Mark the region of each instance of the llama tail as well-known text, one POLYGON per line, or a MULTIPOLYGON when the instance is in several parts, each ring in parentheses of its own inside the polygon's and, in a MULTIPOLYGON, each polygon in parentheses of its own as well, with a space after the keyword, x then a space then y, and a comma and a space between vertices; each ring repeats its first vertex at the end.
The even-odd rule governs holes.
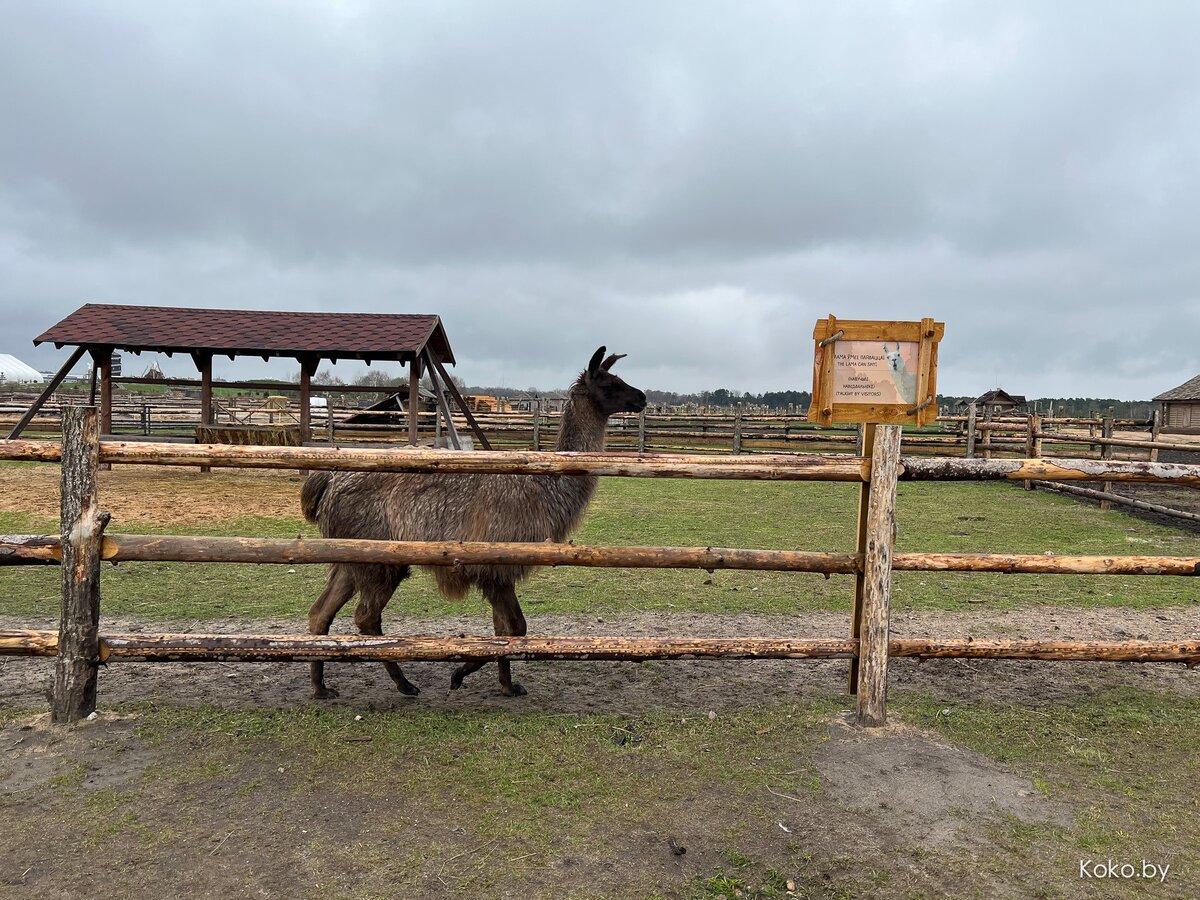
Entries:
POLYGON ((301 508, 304 518, 311 523, 318 523, 318 509, 321 501, 330 483, 332 477, 330 472, 316 472, 308 477, 302 486, 301 495, 301 508))

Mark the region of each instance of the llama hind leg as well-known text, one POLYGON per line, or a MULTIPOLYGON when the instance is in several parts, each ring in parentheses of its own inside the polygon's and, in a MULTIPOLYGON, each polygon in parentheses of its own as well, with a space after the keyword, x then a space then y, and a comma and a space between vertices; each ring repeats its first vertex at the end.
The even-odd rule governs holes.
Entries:
MULTIPOLYGON (((309 634, 328 634, 333 620, 337 613, 349 600, 355 592, 355 586, 351 574, 345 566, 333 565, 330 570, 326 587, 310 609, 309 618, 309 634)), ((314 699, 329 699, 337 696, 337 692, 326 685, 324 679, 324 662, 312 662, 310 666, 310 678, 312 685, 314 699)))
MULTIPOLYGON (((513 586, 509 584, 495 588, 484 588, 485 595, 491 604, 493 612, 494 631, 497 636, 524 636, 527 632, 526 622, 513 586)), ((501 692, 506 696, 520 696, 526 694, 525 688, 519 683, 511 681, 511 660, 501 659, 498 663, 501 692)), ((464 664, 457 669, 452 677, 451 688, 456 689, 460 687, 464 678, 485 665, 481 660, 464 664)))
MULTIPOLYGON (((382 611, 389 600, 394 589, 394 585, 385 591, 381 589, 364 590, 355 612, 355 623, 363 635, 382 635, 382 611)), ((410 682, 404 675, 400 666, 396 662, 385 661, 384 665, 387 672, 401 693, 413 697, 420 693, 419 688, 410 682)))

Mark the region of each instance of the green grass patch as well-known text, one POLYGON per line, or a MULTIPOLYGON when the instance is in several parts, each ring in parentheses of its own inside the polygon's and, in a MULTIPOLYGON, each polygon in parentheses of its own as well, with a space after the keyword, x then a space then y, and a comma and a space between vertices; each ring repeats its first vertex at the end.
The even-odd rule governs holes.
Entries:
POLYGON ((1041 793, 1079 808, 1075 822, 1068 826, 1032 825, 1014 822, 992 828, 996 841, 1007 853, 1005 865, 1011 865, 1013 857, 1029 860, 1044 858, 1048 847, 1067 869, 1091 855, 1171 864, 1176 875, 1200 867, 1200 848, 1195 841, 1194 823, 1200 811, 1200 795, 1193 789, 1200 777, 1200 759, 1195 752, 1195 735, 1200 728, 1200 699, 1122 687, 1067 702, 1035 707, 986 704, 953 707, 947 716, 934 701, 906 698, 893 702, 892 708, 910 722, 936 731, 956 744, 984 753, 1030 778, 1041 793))
MULTIPOLYGON (((848 551, 854 547, 857 486, 845 484, 604 479, 575 542, 588 544, 702 546, 848 551)), ((1143 521, 1119 511, 1101 511, 1044 492, 1023 492, 1001 484, 901 484, 898 499, 898 551, 1057 553, 1116 555, 1200 555, 1200 536, 1143 521)), ((539 571, 520 591, 529 614, 656 610, 781 613, 849 609, 854 579, 802 574, 682 570, 562 568, 539 571)), ((102 587, 107 614, 200 621, 236 616, 301 620, 324 584, 324 569, 311 566, 242 565, 130 564, 104 570, 102 587)), ((1041 605, 1165 607, 1198 602, 1195 591, 1184 578, 1153 577, 1042 576, 949 573, 897 573, 894 604, 900 609, 960 609, 978 605, 993 609, 1041 605)), ((1 611, 14 616, 44 613, 57 607, 57 574, 53 569, 0 569, 1 611)), ((124 532, 292 537, 317 533, 303 520, 237 516, 232 517, 219 525, 161 527, 135 522, 119 523, 124 532)), ((390 615, 431 616, 482 612, 486 606, 476 594, 458 603, 438 597, 431 578, 420 573, 403 585, 389 608, 390 615)), ((56 523, 17 513, 2 513, 0 531, 41 533, 57 531, 56 523)))

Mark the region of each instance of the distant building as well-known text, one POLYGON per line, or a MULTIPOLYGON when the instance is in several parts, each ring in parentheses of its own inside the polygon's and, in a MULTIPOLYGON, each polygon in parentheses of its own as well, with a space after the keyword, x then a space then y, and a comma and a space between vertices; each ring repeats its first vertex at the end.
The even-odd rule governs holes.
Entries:
MULTIPOLYGON (((995 417, 1004 415, 1025 413, 1026 399, 1024 395, 1011 395, 1000 389, 995 389, 985 393, 973 401, 976 407, 977 415, 984 417, 995 417)), ((969 405, 971 401, 960 401, 959 405, 962 409, 969 405)))
POLYGON ((519 395, 511 399, 511 410, 519 412, 532 412, 539 409, 544 414, 558 414, 563 412, 567 398, 565 394, 553 393, 540 396, 525 394, 519 395))
POLYGON ((42 374, 10 354, 0 354, 0 384, 7 384, 30 383, 43 384, 45 379, 42 374))
POLYGON ((1154 397, 1154 401, 1162 404, 1162 422, 1165 430, 1179 432, 1200 433, 1200 374, 1181 385, 1154 397))

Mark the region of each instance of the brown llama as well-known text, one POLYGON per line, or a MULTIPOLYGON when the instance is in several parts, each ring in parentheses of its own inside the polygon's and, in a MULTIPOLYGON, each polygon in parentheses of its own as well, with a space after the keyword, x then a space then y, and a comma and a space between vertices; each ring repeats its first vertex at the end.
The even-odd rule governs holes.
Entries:
MULTIPOLYGON (((563 542, 579 523, 597 486, 597 476, 365 473, 321 473, 312 474, 303 485, 300 502, 305 519, 318 524, 324 537, 417 541, 563 542)), ((608 417, 621 412, 638 412, 645 408, 645 394, 608 371, 625 354, 604 357, 606 347, 600 347, 568 393, 556 448, 561 451, 603 451, 608 417)), ((360 597, 354 617, 361 634, 382 635, 381 614, 399 584, 411 573, 408 564, 331 564, 326 588, 309 611, 309 632, 326 635, 336 614, 357 591, 360 597)), ((492 606, 495 635, 525 636, 526 624, 514 586, 531 573, 531 566, 489 564, 458 567, 431 566, 441 593, 449 599, 461 599, 472 585, 478 587, 492 606)), ((314 698, 322 699, 338 696, 324 681, 324 663, 310 663, 314 698)), ((509 660, 498 661, 501 692, 509 697, 526 693, 523 687, 512 680, 509 660)), ((413 695, 420 693, 393 661, 383 663, 401 693, 413 695)), ((484 666, 483 661, 462 664, 452 675, 451 689, 459 688, 465 676, 484 666)))

